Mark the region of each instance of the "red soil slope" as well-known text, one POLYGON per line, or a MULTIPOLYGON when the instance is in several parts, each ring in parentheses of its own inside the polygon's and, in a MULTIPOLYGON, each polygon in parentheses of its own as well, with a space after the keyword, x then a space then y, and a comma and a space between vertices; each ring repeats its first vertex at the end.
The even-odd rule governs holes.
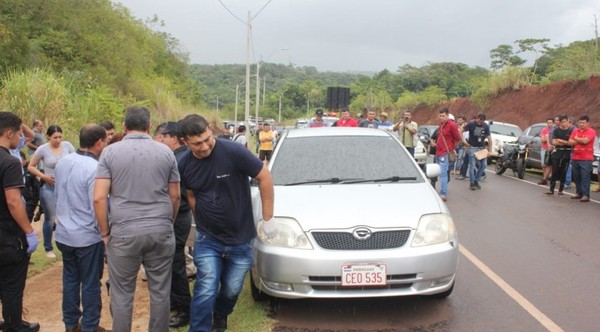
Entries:
POLYGON ((546 118, 561 114, 576 118, 584 114, 590 115, 591 124, 596 130, 600 129, 600 76, 594 76, 586 80, 576 81, 563 81, 541 86, 534 86, 504 93, 491 100, 487 109, 483 109, 473 103, 467 98, 457 98, 434 109, 420 108, 414 111, 414 120, 420 124, 437 124, 437 111, 442 107, 447 107, 454 116, 463 114, 470 118, 480 112, 485 113, 488 119, 516 124, 523 129, 534 123, 544 122, 546 118))

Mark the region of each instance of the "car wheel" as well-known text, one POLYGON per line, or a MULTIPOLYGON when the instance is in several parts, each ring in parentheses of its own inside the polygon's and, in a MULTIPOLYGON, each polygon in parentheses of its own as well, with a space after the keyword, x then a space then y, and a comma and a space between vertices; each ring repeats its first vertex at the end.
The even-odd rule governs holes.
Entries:
POLYGON ((270 296, 263 292, 255 285, 254 280, 252 273, 253 272, 250 272, 250 276, 249 280, 250 280, 251 295, 255 302, 262 302, 267 300, 271 297, 270 296))
POLYGON ((507 167, 505 166, 505 162, 503 158, 499 158, 496 162, 495 166, 495 170, 497 175, 501 175, 506 171, 507 167))
POLYGON ((517 173, 517 177, 520 179, 523 179, 525 174, 525 166, 524 159, 518 159, 516 162, 517 173))
POLYGON ((434 295, 429 295, 426 297, 433 299, 444 299, 451 295, 451 294, 453 291, 454 285, 454 281, 452 285, 448 290, 447 290, 441 293, 433 294, 434 295))

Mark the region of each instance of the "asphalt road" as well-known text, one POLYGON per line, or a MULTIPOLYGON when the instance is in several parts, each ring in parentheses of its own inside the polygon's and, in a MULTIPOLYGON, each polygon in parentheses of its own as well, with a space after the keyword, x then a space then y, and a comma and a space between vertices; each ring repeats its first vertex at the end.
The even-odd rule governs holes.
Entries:
POLYGON ((273 331, 542 331, 600 331, 600 287, 597 277, 600 273, 600 211, 600 194, 592 193, 592 202, 584 203, 570 199, 569 193, 564 197, 545 197, 541 195, 548 188, 534 184, 540 179, 529 174, 523 181, 513 177, 510 170, 503 176, 495 176, 490 166, 487 180, 483 182, 481 190, 469 191, 468 181, 451 180, 448 204, 459 231, 461 254, 456 284, 453 294, 445 300, 435 300, 423 298, 400 298, 345 300, 287 300, 273 303, 273 317, 279 322, 273 331))

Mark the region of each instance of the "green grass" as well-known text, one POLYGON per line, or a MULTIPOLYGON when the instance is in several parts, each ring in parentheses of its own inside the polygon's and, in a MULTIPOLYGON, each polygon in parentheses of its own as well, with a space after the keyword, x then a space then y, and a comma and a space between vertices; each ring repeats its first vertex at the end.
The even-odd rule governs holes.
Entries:
POLYGON ((28 278, 36 275, 41 273, 48 268, 54 264, 58 261, 62 260, 62 256, 60 250, 57 249, 55 244, 53 241, 54 252, 57 257, 54 259, 48 258, 45 256, 45 252, 42 239, 41 238, 36 250, 31 256, 30 260, 30 264, 28 270, 28 278))
MULTIPOLYGON (((247 277, 242 292, 239 297, 233 312, 228 318, 228 331, 234 332, 241 331, 271 331, 274 320, 268 317, 269 308, 268 301, 262 302, 256 302, 253 300, 250 292, 249 277, 247 277)), ((187 332, 190 326, 185 326, 177 329, 170 329, 171 332, 187 332)), ((194 282, 190 282, 190 288, 193 295, 193 288, 194 282)))

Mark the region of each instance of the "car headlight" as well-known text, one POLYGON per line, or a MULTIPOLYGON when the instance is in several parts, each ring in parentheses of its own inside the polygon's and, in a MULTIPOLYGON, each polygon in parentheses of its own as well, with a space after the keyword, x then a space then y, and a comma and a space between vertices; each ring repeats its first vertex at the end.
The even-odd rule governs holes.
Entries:
POLYGON ((438 244, 450 241, 456 236, 456 230, 455 225, 451 217, 447 214, 429 214, 421 217, 411 246, 414 247, 424 246, 438 244))
POLYGON ((276 227, 276 232, 274 236, 270 237, 266 235, 262 228, 263 224, 262 219, 257 226, 258 238, 266 244, 279 247, 301 249, 313 249, 313 248, 304 232, 296 220, 289 218, 283 218, 275 217, 272 222, 275 222, 276 227))

